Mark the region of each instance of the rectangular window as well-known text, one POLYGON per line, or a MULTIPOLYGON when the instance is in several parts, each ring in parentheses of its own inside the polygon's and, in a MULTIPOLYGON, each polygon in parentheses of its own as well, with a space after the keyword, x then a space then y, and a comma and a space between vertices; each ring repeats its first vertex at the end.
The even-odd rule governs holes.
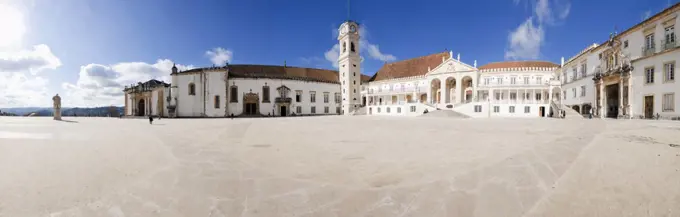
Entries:
POLYGON ((581 65, 581 77, 585 77, 587 74, 587 66, 585 63, 581 65))
POLYGON ((265 103, 269 103, 270 101, 270 90, 269 86, 263 86, 262 89, 263 94, 263 98, 262 102, 265 103))
POLYGON ((498 81, 496 82, 500 85, 504 84, 503 83, 503 77, 498 77, 497 79, 498 81))
POLYGON ((627 48, 628 46, 628 40, 625 40, 624 43, 624 48, 627 48))
POLYGON ((316 95, 315 91, 310 91, 310 101, 311 103, 315 103, 316 101, 316 95))
POLYGON ((524 109, 524 113, 530 113, 530 106, 525 106, 524 109))
POLYGON ((563 92, 563 99, 566 100, 567 98, 566 90, 564 91, 563 92))
POLYGON ((513 77, 515 76, 511 77, 510 82, 511 85, 515 85, 517 82, 517 77, 513 77))
POLYGON ((530 77, 527 76, 523 77, 523 84, 529 84, 529 78, 530 77))
POLYGON ((230 102, 234 103, 237 102, 238 102, 238 87, 236 86, 232 86, 230 91, 230 102))
POLYGON ((517 98, 517 93, 510 93, 510 100, 516 100, 517 98))
POLYGON ((416 112, 416 106, 410 106, 410 112, 416 112))
POLYGON ((536 84, 542 84, 542 78, 543 77, 540 76, 536 77, 536 84))
POLYGON ((674 26, 670 26, 665 28, 665 40, 667 44, 671 44, 675 42, 674 26))
POLYGON ((334 95, 335 99, 335 103, 340 103, 341 95, 340 93, 335 93, 335 97, 334 95))
POLYGON ((482 106, 480 105, 475 105, 474 107, 474 111, 475 113, 479 113, 482 112, 482 106))
POLYGON ((655 48, 654 43, 654 34, 650 34, 645 37, 645 48, 647 49, 651 49, 655 48))
POLYGON ((336 107, 336 114, 340 114, 341 112, 340 107, 336 107))
POLYGON ((315 106, 312 106, 311 109, 311 114, 316 114, 316 110, 315 106))
POLYGON ((565 71, 563 74, 563 80, 564 78, 563 82, 566 83, 569 81, 567 76, 567 72, 565 71))
POLYGON ((387 113, 390 113, 390 107, 387 107, 386 110, 387 113))
POLYGON ((487 85, 491 83, 491 78, 485 78, 484 80, 484 84, 487 85))
POLYGON ((515 113, 515 106, 510 106, 509 109, 509 113, 515 113))
POLYGON ((378 114, 379 113, 381 112, 381 108, 379 106, 377 109, 378 114))
POLYGON ((536 100, 540 101, 541 99, 541 93, 536 93, 535 96, 536 100))
POLYGON ((329 108, 330 107, 326 106, 324 108, 324 113, 327 114, 329 113, 329 108))
POLYGON ((297 106, 296 109, 296 113, 301 114, 302 113, 302 109, 301 106, 297 106))
POLYGON ((214 108, 218 109, 219 107, 220 109, 220 100, 219 95, 215 95, 217 96, 214 96, 214 108))
POLYGON ((674 112, 674 94, 672 93, 668 93, 670 94, 665 94, 663 95, 662 110, 664 112, 674 112))
POLYGON ((302 93, 303 94, 301 90, 296 90, 296 102, 301 102, 302 97, 302 93))
POLYGON ((401 113, 401 107, 397 107, 397 113, 401 113))
POLYGON ((498 106, 494 106, 493 109, 494 113, 499 113, 500 111, 500 107, 498 106))
POLYGON ((654 83, 654 67, 650 67, 645 69, 645 80, 646 84, 650 84, 654 83))
POLYGON ((581 87, 581 95, 579 96, 584 97, 586 96, 586 86, 584 85, 582 86, 581 87))
POLYGON ((572 80, 577 80, 578 78, 577 69, 578 68, 574 67, 572 69, 572 80))
POLYGON ((327 92, 322 93, 324 94, 323 98, 324 96, 324 103, 329 103, 329 93, 327 92))
POLYGON ((573 97, 571 98, 576 98, 576 89, 574 88, 572 88, 573 97))
POLYGON ((665 82, 674 81, 674 73, 675 63, 666 63, 668 64, 664 64, 664 80, 665 82))

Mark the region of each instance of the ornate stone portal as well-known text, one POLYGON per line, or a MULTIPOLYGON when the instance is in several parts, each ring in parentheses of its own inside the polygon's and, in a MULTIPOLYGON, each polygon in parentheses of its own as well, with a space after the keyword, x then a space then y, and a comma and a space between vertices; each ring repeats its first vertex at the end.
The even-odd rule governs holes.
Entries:
POLYGON ((59 95, 57 94, 52 98, 53 102, 53 106, 54 112, 53 119, 56 120, 61 120, 61 99, 59 95))

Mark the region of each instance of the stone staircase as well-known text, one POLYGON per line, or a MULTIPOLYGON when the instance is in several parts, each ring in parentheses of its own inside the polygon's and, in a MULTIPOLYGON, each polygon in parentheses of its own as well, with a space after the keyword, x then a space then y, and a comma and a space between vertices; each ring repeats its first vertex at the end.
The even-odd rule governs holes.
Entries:
POLYGON ((352 116, 365 115, 367 114, 367 107, 364 106, 364 107, 359 108, 359 109, 352 112, 351 114, 352 116))
POLYGON ((582 114, 581 114, 575 110, 569 107, 561 105, 560 109, 565 111, 566 113, 565 119, 582 119, 584 118, 582 114))

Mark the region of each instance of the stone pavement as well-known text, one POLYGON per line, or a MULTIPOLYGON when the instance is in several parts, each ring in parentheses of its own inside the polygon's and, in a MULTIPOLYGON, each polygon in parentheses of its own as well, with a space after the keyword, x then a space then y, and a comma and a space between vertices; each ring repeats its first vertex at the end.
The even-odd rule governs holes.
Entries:
POLYGON ((632 120, 492 119, 450 119, 415 117, 334 117, 319 117, 256 119, 163 119, 151 125, 142 119, 72 118, 66 122, 54 121, 49 118, 0 118, 0 217, 29 216, 263 216, 602 216, 680 216, 680 149, 671 144, 680 144, 680 122, 632 120))

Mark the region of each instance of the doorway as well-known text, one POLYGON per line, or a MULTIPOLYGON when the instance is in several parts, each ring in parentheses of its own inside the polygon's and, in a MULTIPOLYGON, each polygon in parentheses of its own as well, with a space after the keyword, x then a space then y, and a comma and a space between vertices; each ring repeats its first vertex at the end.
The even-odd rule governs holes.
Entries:
POLYGON ((466 90, 465 93, 465 103, 470 103, 472 100, 472 90, 466 90))
POLYGON ((137 112, 137 116, 145 116, 145 101, 144 99, 140 99, 139 103, 138 101, 137 112))
POLYGON ((618 117, 619 107, 619 84, 617 83, 618 84, 614 84, 606 86, 606 109, 607 107, 606 116, 609 118, 616 118, 618 117))
POLYGON ((249 93, 244 95, 243 99, 244 105, 243 111, 243 115, 249 115, 247 116, 255 115, 259 115, 259 110, 258 105, 259 101, 259 97, 257 94, 253 93, 249 93))
POLYGON ((647 119, 652 119, 654 115, 654 105, 653 107, 654 97, 652 96, 645 96, 644 99, 644 117, 647 119))
POLYGON ((539 116, 541 117, 545 117, 545 108, 544 106, 540 106, 539 109, 539 116))
POLYGON ((280 116, 284 117, 287 116, 287 107, 285 106, 280 106, 280 116))

